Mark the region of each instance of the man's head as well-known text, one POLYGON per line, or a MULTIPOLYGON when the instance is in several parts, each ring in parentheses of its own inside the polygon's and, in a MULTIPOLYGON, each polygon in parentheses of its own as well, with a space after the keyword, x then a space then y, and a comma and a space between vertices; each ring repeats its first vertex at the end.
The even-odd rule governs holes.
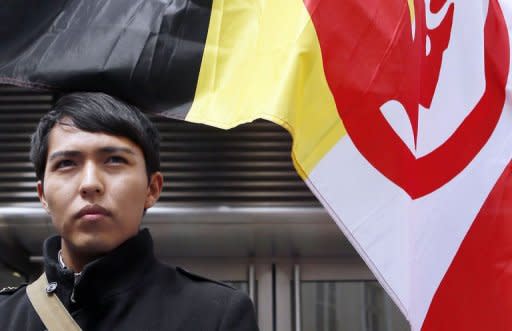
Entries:
POLYGON ((52 221, 63 240, 63 254, 69 258, 74 254, 86 260, 106 253, 137 233, 144 211, 156 202, 160 194, 163 180, 160 172, 159 151, 159 135, 155 127, 139 110, 102 93, 77 93, 63 96, 48 114, 43 116, 32 138, 31 159, 34 164, 38 181, 38 194, 44 207, 52 217, 52 221))
POLYGON ((160 170, 160 138, 157 130, 150 120, 135 107, 124 103, 108 95, 101 93, 73 93, 61 97, 51 111, 42 117, 36 130, 32 136, 30 158, 34 165, 37 179, 43 182, 48 152, 48 139, 50 131, 65 117, 71 119, 74 126, 82 131, 103 133, 127 138, 139 146, 144 154, 148 179, 151 174, 160 170))

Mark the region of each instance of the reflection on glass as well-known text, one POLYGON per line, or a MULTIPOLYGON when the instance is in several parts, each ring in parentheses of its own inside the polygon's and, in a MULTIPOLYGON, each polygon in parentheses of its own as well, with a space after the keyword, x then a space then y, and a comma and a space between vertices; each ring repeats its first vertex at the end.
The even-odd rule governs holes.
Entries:
POLYGON ((402 314, 382 288, 376 281, 336 281, 330 282, 301 282, 301 318, 303 331, 405 331, 410 330, 407 322, 402 314))

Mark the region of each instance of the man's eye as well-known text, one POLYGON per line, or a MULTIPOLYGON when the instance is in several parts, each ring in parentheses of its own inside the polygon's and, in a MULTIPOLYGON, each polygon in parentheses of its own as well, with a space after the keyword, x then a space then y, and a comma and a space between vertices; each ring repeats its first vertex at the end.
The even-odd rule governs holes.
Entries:
POLYGON ((122 157, 118 156, 112 156, 107 159, 106 163, 127 163, 126 159, 122 157))
POLYGON ((55 169, 58 169, 70 167, 75 165, 75 163, 71 160, 62 160, 58 162, 57 162, 55 166, 55 169))

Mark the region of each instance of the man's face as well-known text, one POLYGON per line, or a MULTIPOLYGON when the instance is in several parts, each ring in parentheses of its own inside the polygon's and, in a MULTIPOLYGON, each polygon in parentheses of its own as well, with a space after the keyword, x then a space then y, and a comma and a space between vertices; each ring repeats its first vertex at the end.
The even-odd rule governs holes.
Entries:
POLYGON ((73 126, 56 124, 49 134, 47 163, 44 175, 44 184, 38 183, 38 192, 42 203, 51 216, 53 224, 63 239, 63 245, 83 255, 94 256, 103 254, 115 248, 127 239, 137 234, 143 214, 143 210, 152 206, 158 198, 162 187, 162 177, 160 173, 153 174, 149 184, 146 172, 143 153, 139 147, 127 138, 100 133, 94 133, 83 131, 73 126))

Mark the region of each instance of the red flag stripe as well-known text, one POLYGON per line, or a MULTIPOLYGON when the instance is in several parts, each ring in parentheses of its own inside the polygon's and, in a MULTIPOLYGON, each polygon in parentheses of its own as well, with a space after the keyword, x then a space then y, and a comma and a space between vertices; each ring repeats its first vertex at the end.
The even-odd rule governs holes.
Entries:
POLYGON ((452 331, 456 330, 473 331, 489 330, 496 331, 512 330, 512 263, 512 162, 510 162, 489 195, 465 237, 453 261, 443 279, 434 296, 422 328, 423 331, 452 331))

